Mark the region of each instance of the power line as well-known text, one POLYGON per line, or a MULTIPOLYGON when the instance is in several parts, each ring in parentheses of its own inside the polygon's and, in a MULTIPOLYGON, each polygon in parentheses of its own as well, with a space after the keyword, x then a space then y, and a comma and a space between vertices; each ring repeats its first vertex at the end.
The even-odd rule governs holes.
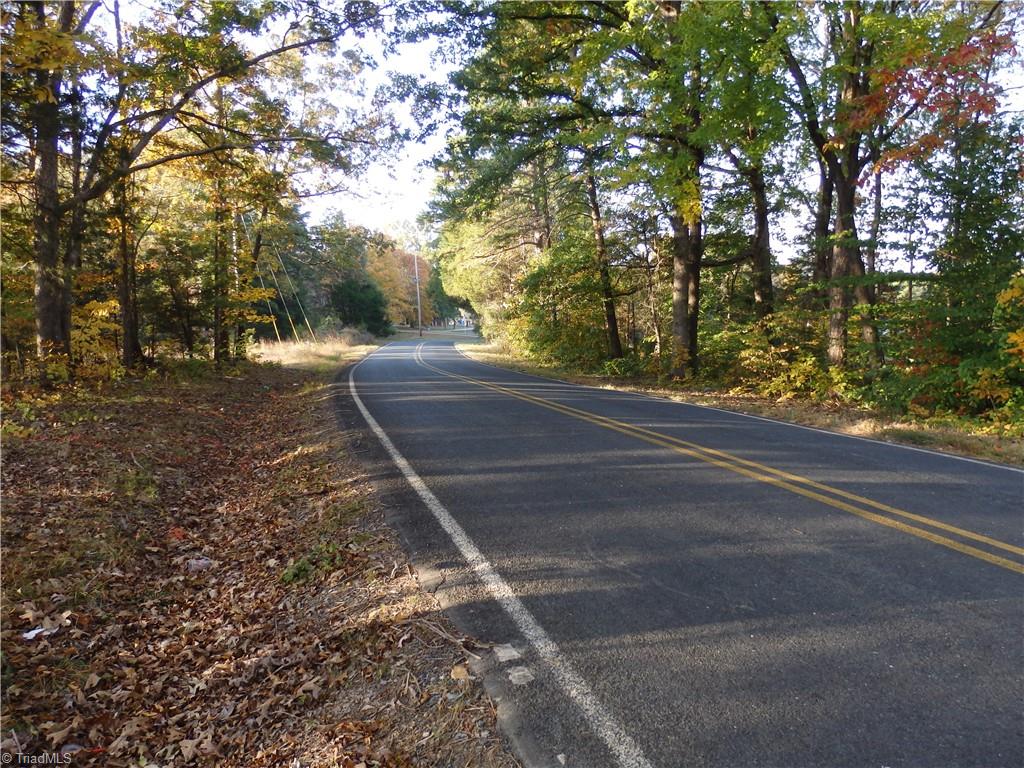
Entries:
POLYGON ((293 333, 293 337, 296 341, 300 341, 298 333, 286 301, 283 295, 280 284, 272 267, 273 266, 269 266, 270 272, 276 286, 278 294, 280 298, 293 333))
MULTIPOLYGON (((268 265, 271 276, 277 289, 277 293, 293 333, 293 337, 296 341, 300 340, 299 336, 282 290, 280 284, 274 271, 272 265, 268 265)), ((251 246, 253 242, 249 227, 246 222, 244 214, 240 214, 239 218, 251 246)), ((277 327, 275 318, 274 326, 279 342, 281 339, 277 327)), ((259 273, 258 255, 255 264, 258 275, 259 273)), ((271 317, 275 316, 271 308, 271 317)), ((262 276, 260 275, 261 284, 263 284, 262 276)), ((268 301, 268 308, 270 308, 269 298, 268 301)))
MULTIPOLYGON (((269 300, 269 297, 265 295, 265 299, 268 309, 269 314, 278 342, 282 342, 282 339, 276 322, 276 318, 269 300)), ((257 272, 257 276, 261 284, 261 288, 265 291, 267 290, 257 261, 255 267, 257 272)))
POLYGON ((282 269, 292 289, 295 300, 301 312, 307 328, 315 344, 319 343, 312 328, 293 282, 289 274, 278 249, 275 244, 270 243, 276 254, 282 269))

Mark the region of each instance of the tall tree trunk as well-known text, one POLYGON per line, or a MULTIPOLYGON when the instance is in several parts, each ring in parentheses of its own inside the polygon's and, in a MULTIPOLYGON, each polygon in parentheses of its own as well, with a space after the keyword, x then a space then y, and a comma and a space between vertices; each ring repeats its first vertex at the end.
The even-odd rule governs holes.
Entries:
POLYGON ((136 366, 142 356, 135 289, 136 279, 136 263, 134 242, 128 206, 128 180, 122 180, 118 186, 118 205, 117 214, 119 226, 118 248, 119 262, 118 296, 119 296, 122 345, 121 353, 122 363, 127 370, 136 366))
POLYGON ((762 169, 757 165, 746 172, 753 199, 755 230, 752 252, 753 287, 755 310, 757 318, 762 320, 773 313, 774 305, 774 294, 772 280, 772 266, 771 261, 769 212, 766 185, 762 169))
POLYGON ((813 281, 818 287, 816 293, 823 304, 827 299, 829 294, 827 283, 833 271, 831 262, 832 248, 829 240, 832 229, 833 200, 834 194, 834 176, 826 163, 819 160, 819 184, 813 234, 814 239, 813 243, 814 261, 813 281))
MULTIPOLYGON (((59 119, 58 104, 43 99, 33 106, 36 148, 36 165, 34 182, 36 198, 34 221, 35 288, 34 293, 37 353, 42 362, 56 355, 70 356, 70 330, 67 318, 68 295, 65 284, 65 271, 62 264, 60 247, 62 216, 60 205, 58 183, 59 149, 59 119)), ((58 88, 59 81, 56 77, 40 78, 41 82, 52 89, 58 88)))
MULTIPOLYGON (((229 339, 229 330, 225 315, 227 307, 229 290, 226 227, 228 215, 224 189, 224 180, 218 172, 214 181, 214 242, 213 267, 214 321, 213 335, 214 347, 214 361, 219 364, 227 360, 230 354, 229 339)), ((214 98, 219 122, 223 123, 225 119, 225 110, 223 90, 218 82, 214 98)), ((213 161, 216 166, 218 158, 214 156, 213 161)))
MULTIPOLYGON (((37 88, 48 95, 30 108, 36 157, 34 178, 35 208, 33 223, 33 243, 35 274, 34 296, 37 352, 39 359, 44 362, 54 356, 64 356, 70 374, 71 358, 71 270, 67 260, 61 261, 61 232, 63 217, 59 188, 62 69, 35 69, 34 77, 37 88)), ((71 29, 76 9, 75 2, 66 2, 59 7, 58 28, 64 33, 71 29)), ((35 17, 32 21, 38 30, 47 28, 46 5, 41 2, 21 7, 35 17)), ((42 367, 43 382, 48 383, 46 368, 42 367)))
POLYGON ((701 223, 698 221, 691 229, 691 254, 692 258, 687 273, 688 333, 688 354, 690 371, 693 376, 699 372, 699 359, 698 336, 700 311, 700 290, 702 243, 701 223))
POLYGON ((672 316, 672 358, 671 375, 683 379, 696 375, 698 369, 697 346, 697 326, 699 303, 699 270, 701 249, 699 220, 691 227, 680 213, 671 216, 673 256, 672 316))
MULTIPOLYGON (((866 273, 856 226, 856 193, 859 176, 864 162, 859 153, 864 134, 855 132, 847 140, 845 146, 836 153, 835 191, 837 206, 837 233, 843 233, 837 240, 837 247, 843 251, 844 273, 854 278, 863 278, 866 273)), ((870 66, 873 48, 864 44, 861 27, 863 10, 862 2, 849 2, 842 7, 842 33, 847 68, 843 76, 838 108, 840 115, 852 108, 865 94, 869 80, 863 74, 870 66)), ((863 341, 869 346, 871 363, 875 365, 882 363, 881 349, 873 317, 874 295, 862 279, 854 283, 853 293, 859 307, 861 334, 863 341)))
MULTIPOLYGON (((842 174, 836 174, 835 182, 836 214, 832 277, 833 283, 830 287, 830 309, 829 360, 832 365, 842 367, 846 365, 846 324, 849 302, 846 286, 834 284, 835 280, 845 277, 863 278, 866 273, 861 254, 855 219, 856 193, 856 180, 848 178, 842 174), (841 334, 838 327, 840 320, 842 324, 841 334)), ((873 294, 862 280, 854 284, 853 292, 859 306, 861 338, 869 347, 873 364, 879 364, 883 358, 872 309, 874 302, 873 294)))
MULTIPOLYGON (((873 206, 870 233, 865 254, 865 265, 867 274, 872 275, 876 273, 882 209, 882 172, 879 167, 874 171, 873 200, 873 206)), ((877 299, 875 285, 868 285, 867 288, 873 304, 877 299)))
MULTIPOLYGON (((830 275, 830 283, 827 290, 829 302, 828 355, 830 366, 842 369, 846 364, 848 337, 847 325, 849 302, 847 288, 838 281, 849 275, 848 260, 848 249, 839 246, 838 240, 833 247, 830 275)), ((839 221, 837 216, 836 227, 839 231, 839 221)))
POLYGON ((646 270, 646 282, 648 303, 650 308, 653 335, 655 340, 654 349, 655 356, 660 360, 661 354, 663 348, 660 313, 658 309, 656 279, 657 263, 653 270, 646 270))
POLYGON ((603 306, 605 317, 609 359, 623 358, 623 353, 616 314, 614 294, 611 279, 609 259, 604 234, 604 226, 597 191, 596 181, 593 171, 588 167, 586 175, 586 186, 595 241, 596 256, 598 264, 603 306))
POLYGON ((225 317, 228 289, 226 245, 223 229, 225 214, 218 184, 214 202, 215 207, 214 215, 213 293, 214 325, 213 323, 214 361, 221 364, 229 356, 228 329, 225 317))
MULTIPOLYGON (((691 215, 694 201, 686 199, 686 193, 679 189, 679 197, 672 201, 672 212, 669 217, 672 233, 673 278, 672 285, 672 349, 671 376, 682 379, 696 375, 699 367, 697 342, 700 290, 699 274, 703 257, 703 247, 701 214, 691 215)), ((673 139, 669 149, 675 161, 689 161, 685 181, 694 183, 699 197, 704 153, 692 140, 702 121, 702 69, 699 54, 691 63, 686 82, 685 96, 672 106, 682 118, 672 129, 673 139)), ((665 0, 660 3, 661 14, 667 25, 669 41, 673 44, 680 43, 682 34, 681 23, 683 4, 681 0, 665 0)), ((674 69, 661 73, 667 77, 679 78, 680 74, 674 69)))

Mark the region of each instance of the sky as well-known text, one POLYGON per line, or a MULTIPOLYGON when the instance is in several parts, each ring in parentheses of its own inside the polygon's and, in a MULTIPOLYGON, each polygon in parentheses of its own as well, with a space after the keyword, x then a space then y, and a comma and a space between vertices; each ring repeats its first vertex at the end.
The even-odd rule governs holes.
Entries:
MULTIPOLYGON (((362 226, 403 239, 415 232, 417 218, 426 211, 432 193, 435 175, 428 162, 444 148, 445 138, 435 134, 422 142, 407 142, 392 156, 384 157, 373 163, 364 175, 348 182, 347 191, 308 199, 303 204, 311 223, 318 223, 330 212, 341 211, 347 223, 362 226)), ((415 75, 429 73, 434 78, 444 78, 447 73, 446 67, 432 60, 435 44, 428 42, 403 45, 399 55, 380 61, 380 66, 365 73, 366 92, 371 95, 378 86, 385 84, 391 72, 415 75)), ((393 108, 402 127, 417 128, 406 105, 396 104, 393 108)), ((366 47, 375 58, 382 58, 371 41, 366 47)))
MULTIPOLYGON (((427 210, 436 176, 427 163, 444 149, 444 136, 435 135, 420 143, 409 142, 397 150, 396 154, 373 163, 365 175, 349 182, 348 191, 306 200, 304 207, 312 224, 321 221, 328 213, 340 210, 348 223, 390 234, 411 247, 409 236, 417 230, 416 219, 427 210)), ((379 67, 366 73, 367 93, 386 82, 389 72, 418 75, 429 73, 432 78, 446 78, 453 66, 438 63, 432 57, 435 46, 431 41, 404 45, 397 56, 385 60, 371 39, 365 43, 370 53, 381 62, 379 67)), ((1001 71, 1001 84, 1006 89, 999 111, 1024 112, 1024 63, 1019 57, 1014 66, 1001 71)), ((790 216, 785 218, 775 236, 780 241, 773 244, 778 251, 790 251, 794 237, 802 231, 803 223, 790 216)), ((394 105, 401 123, 407 127, 415 127, 407 109, 400 105, 394 105)), ((1018 29, 1017 49, 1024 50, 1024 41, 1018 29)), ((811 188, 817 181, 816 169, 809 177, 811 188)))

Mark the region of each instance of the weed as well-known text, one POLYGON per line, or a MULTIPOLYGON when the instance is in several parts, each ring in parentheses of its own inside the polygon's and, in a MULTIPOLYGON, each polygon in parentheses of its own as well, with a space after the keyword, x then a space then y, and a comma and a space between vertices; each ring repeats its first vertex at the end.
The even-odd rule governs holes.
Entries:
POLYGON ((313 551, 290 563, 285 569, 281 576, 281 581, 286 584, 301 583, 316 575, 328 573, 343 565, 351 556, 351 552, 333 542, 319 543, 313 551))

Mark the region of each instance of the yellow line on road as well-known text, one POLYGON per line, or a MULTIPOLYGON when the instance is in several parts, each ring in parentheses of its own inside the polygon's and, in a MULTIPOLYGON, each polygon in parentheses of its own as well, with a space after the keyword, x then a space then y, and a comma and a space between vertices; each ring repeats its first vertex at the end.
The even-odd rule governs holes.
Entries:
POLYGON ((507 388, 501 385, 446 371, 423 360, 421 343, 416 349, 415 357, 419 364, 439 374, 525 401, 644 441, 705 462, 755 480, 764 482, 855 515, 862 518, 929 541, 1015 572, 1024 574, 1023 564, 964 543, 852 505, 844 499, 968 539, 1023 556, 1024 549, 986 536, 919 515, 901 510, 809 479, 693 443, 507 388), (827 496, 819 491, 833 495, 827 496))

